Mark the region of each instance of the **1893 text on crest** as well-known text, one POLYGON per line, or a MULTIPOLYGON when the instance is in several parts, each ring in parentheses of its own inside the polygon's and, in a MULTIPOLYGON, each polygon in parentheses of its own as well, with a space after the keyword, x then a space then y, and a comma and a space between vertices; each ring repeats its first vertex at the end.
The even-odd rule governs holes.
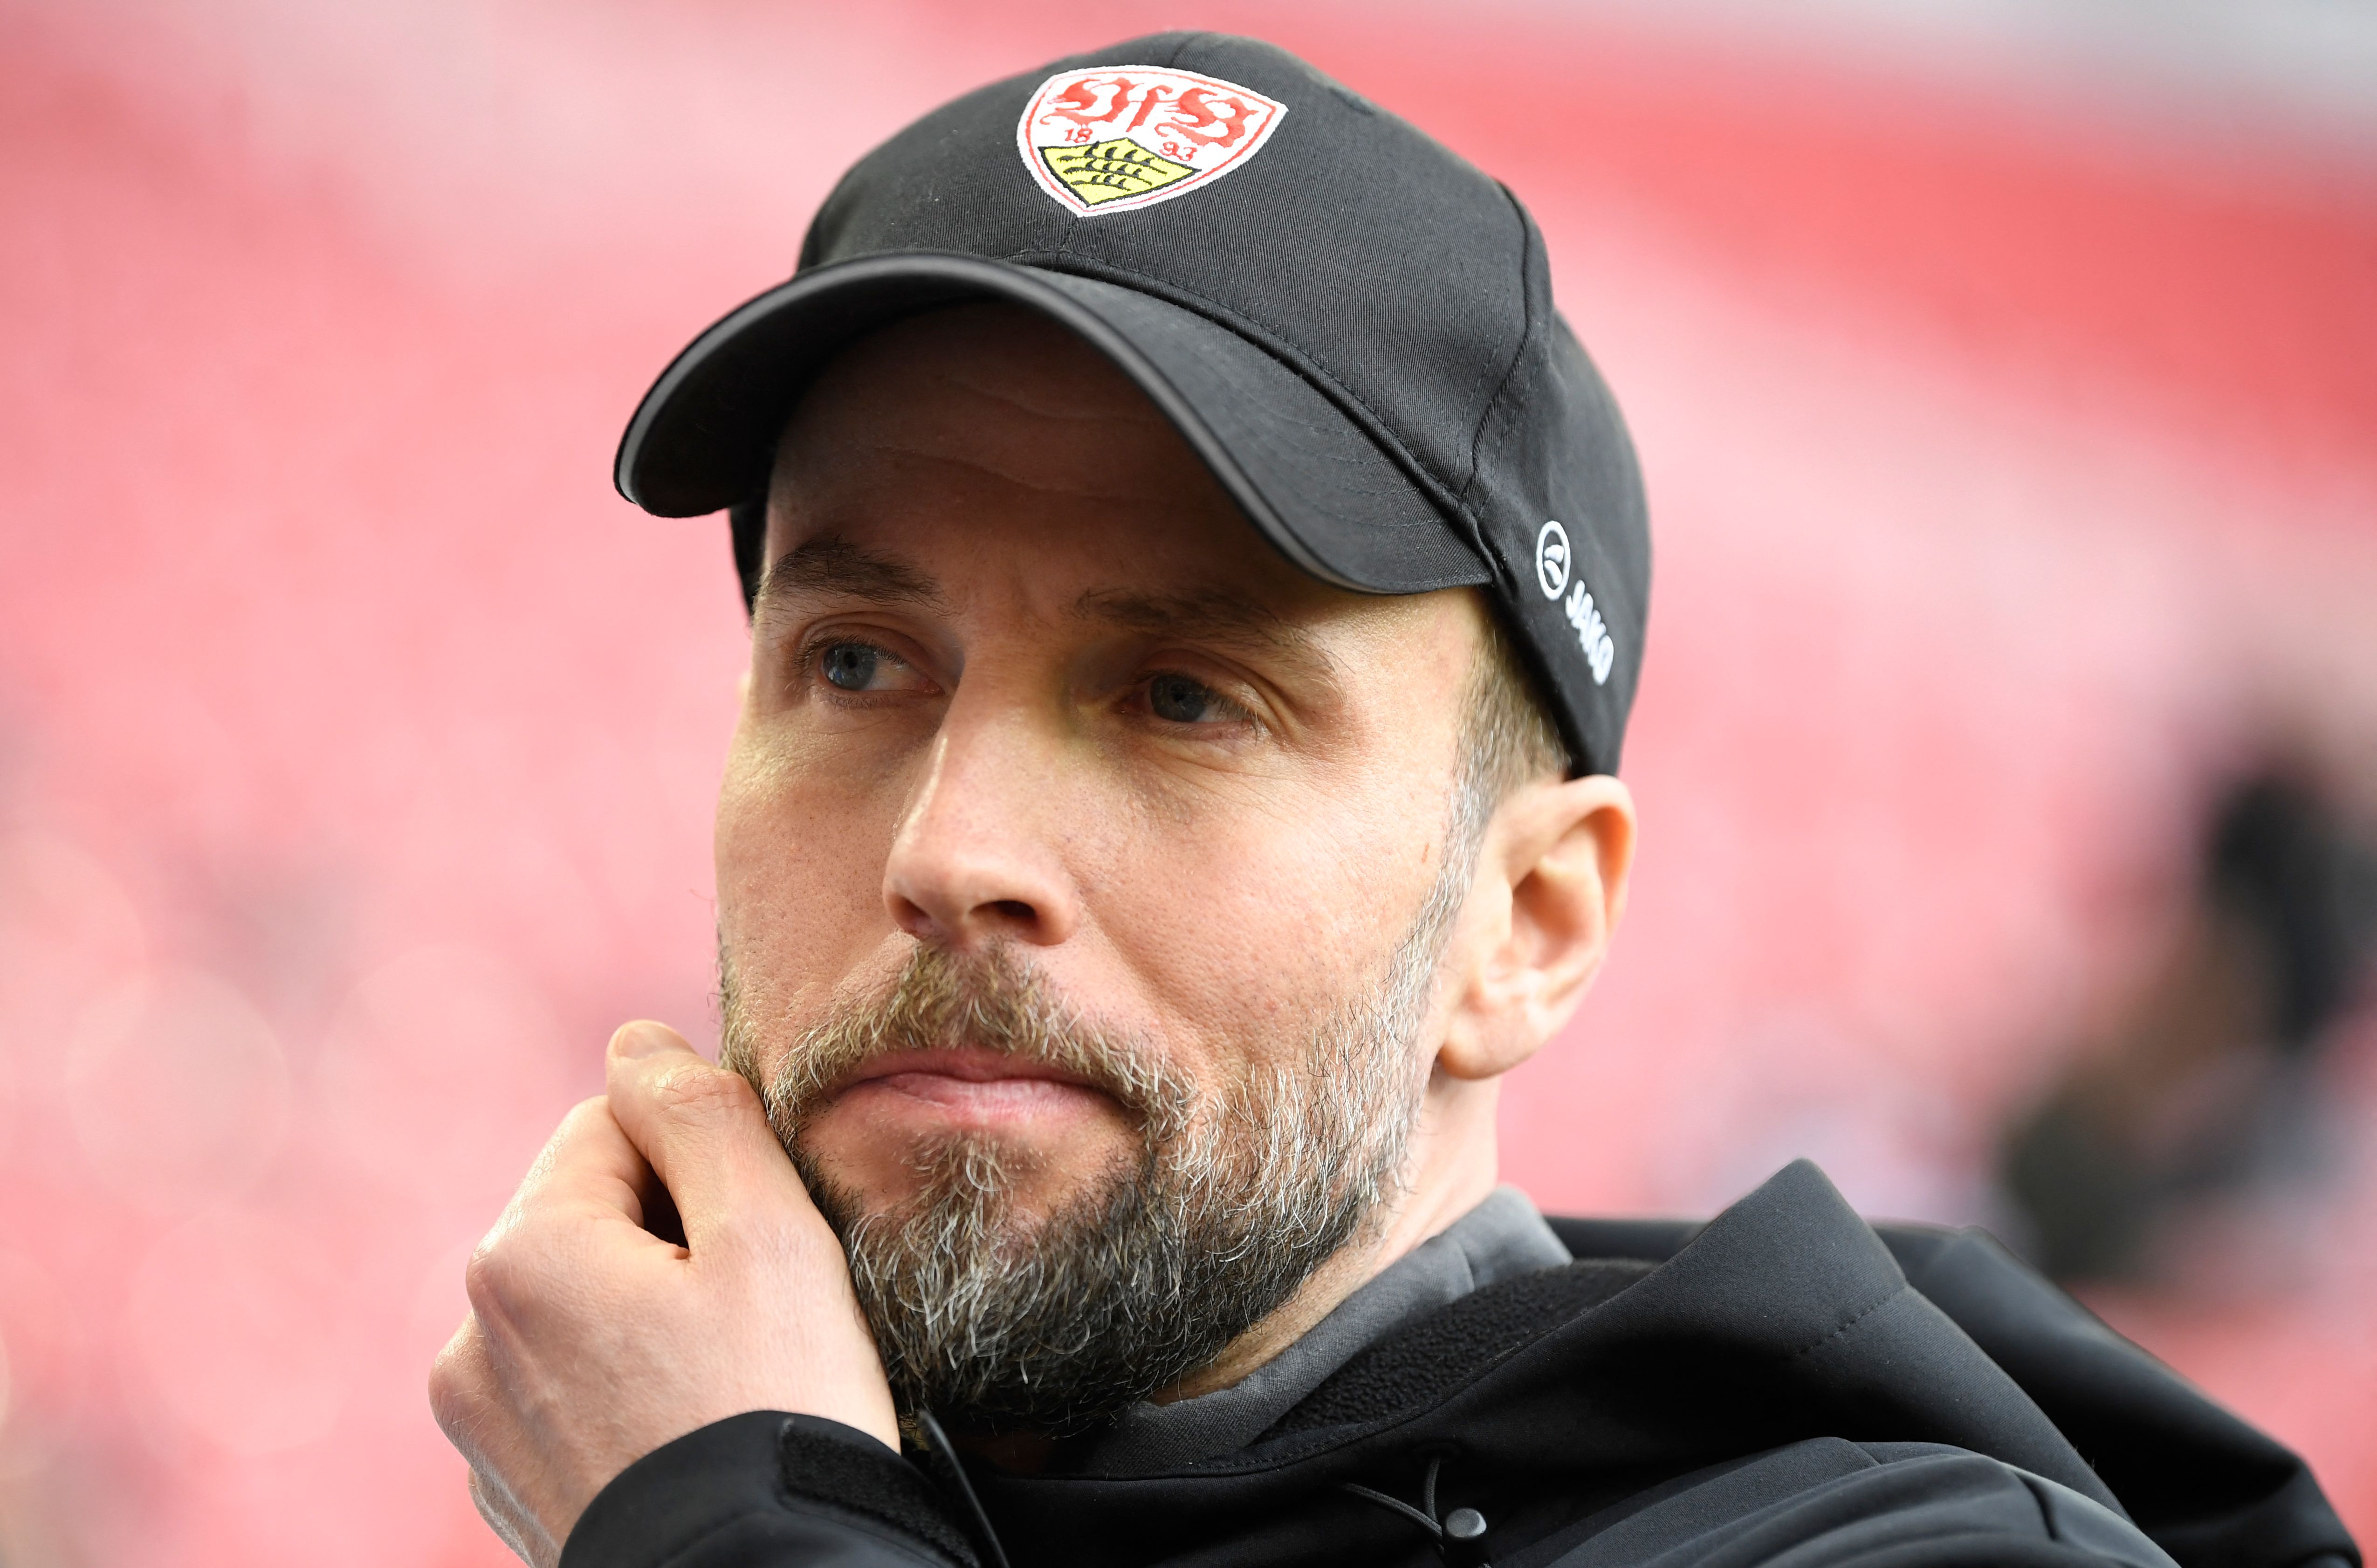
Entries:
POLYGON ((1124 66, 1072 70, 1048 78, 1029 100, 1018 126, 1019 150, 1034 179, 1053 198, 1078 214, 1095 215, 1139 209, 1204 186, 1248 161, 1262 148, 1287 110, 1283 103, 1248 89, 1195 73, 1158 67, 1124 66))

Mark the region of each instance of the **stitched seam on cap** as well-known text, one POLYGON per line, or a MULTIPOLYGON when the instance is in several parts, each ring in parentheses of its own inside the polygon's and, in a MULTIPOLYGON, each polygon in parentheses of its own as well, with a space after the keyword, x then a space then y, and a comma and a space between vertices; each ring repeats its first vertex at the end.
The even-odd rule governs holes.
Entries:
MULTIPOLYGON (((1500 388, 1478 432, 1479 453, 1473 461, 1473 478, 1460 498, 1463 509, 1475 517, 1479 509, 1471 494, 1482 484, 1487 449, 1482 446, 1487 424, 1496 424, 1491 451, 1497 458, 1517 437, 1517 422, 1508 417, 1495 421, 1494 412, 1506 408, 1512 395, 1523 396, 1539 369, 1523 352, 1500 388)), ((1488 562, 1506 590, 1517 593, 1519 568, 1505 560, 1499 551, 1489 551, 1488 562)))
MULTIPOLYGON (((1514 388, 1522 389, 1531 382, 1535 372, 1523 351, 1497 392, 1486 420, 1482 421, 1476 438, 1481 444, 1476 457, 1473 457, 1473 478, 1460 498, 1464 509, 1475 515, 1478 509, 1471 495, 1482 482, 1485 460, 1484 441, 1487 425, 1494 422, 1494 413, 1506 407, 1514 388)), ((1503 417, 1496 427, 1491 451, 1498 457, 1517 437, 1517 421, 1503 417)), ((1505 561, 1499 551, 1489 555, 1489 563, 1509 589, 1516 589, 1517 568, 1505 561)))
MULTIPOLYGON (((1492 396, 1481 411, 1469 445, 1469 472, 1462 492, 1464 506, 1484 473, 1481 447, 1486 429, 1525 361, 1528 346, 1535 340, 1537 326, 1527 286, 1530 267, 1538 237, 1510 189, 1497 181, 1497 188, 1503 197, 1519 229, 1521 244, 1518 283, 1522 311, 1521 332, 1492 396)), ((1470 388, 1472 397, 1490 372, 1490 362, 1481 366, 1470 388)))
MULTIPOLYGON (((1537 336, 1538 325, 1527 287, 1529 269, 1538 237, 1510 190, 1497 184, 1518 223, 1522 241, 1519 279, 1523 315, 1522 330, 1516 347, 1491 400, 1481 413, 1470 444, 1470 473, 1461 494, 1463 506, 1470 505, 1469 497, 1483 477, 1482 446, 1487 429, 1526 362, 1526 350, 1537 336)), ((1508 441, 1507 432, 1499 439, 1508 441)))
MULTIPOLYGON (((1322 375, 1368 412, 1384 426, 1387 423, 1383 414, 1341 381, 1332 371, 1308 352, 1299 349, 1299 353, 1322 375)), ((1463 479, 1457 491, 1451 477, 1430 474, 1443 486, 1456 505, 1467 509, 1466 494, 1475 480, 1475 438, 1473 433, 1469 474, 1463 479)), ((1186 35, 1166 65, 1177 69, 1180 57, 1194 44, 1222 36, 1209 31, 1200 31, 1186 35)), ((1493 356, 1488 355, 1481 363, 1473 376, 1463 401, 1474 401, 1476 391, 1493 373, 1493 356)), ((1247 315, 1243 317, 1284 341, 1289 341, 1289 335, 1284 329, 1247 315)), ((1513 353, 1510 365, 1504 366, 1503 377, 1506 382, 1511 370, 1518 364, 1526 341, 1526 329, 1524 319, 1518 350, 1513 353)), ((1523 245, 1522 267, 1522 293, 1523 317, 1525 310, 1523 285, 1524 256, 1527 239, 1525 223, 1522 220, 1521 226, 1523 245)), ((1184 288, 1180 291, 1201 299, 1220 310, 1231 309, 1194 291, 1184 288)), ((1498 186, 1515 208, 1515 198, 1511 197, 1507 189, 1498 186)), ((1427 467, 1413 453, 1413 462, 1424 469, 1427 467)), ((1483 530, 1476 530, 1477 542, 1483 543, 1483 530)), ((1489 556, 1488 564, 1490 569, 1494 564, 1489 556)), ((1471 520, 1474 528, 1474 516, 1471 520)))

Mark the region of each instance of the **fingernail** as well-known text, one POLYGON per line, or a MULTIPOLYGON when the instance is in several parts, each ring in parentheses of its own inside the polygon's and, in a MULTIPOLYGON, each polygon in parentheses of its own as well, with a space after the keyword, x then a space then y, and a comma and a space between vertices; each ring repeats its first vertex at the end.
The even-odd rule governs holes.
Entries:
POLYGON ((623 1057, 638 1059, 681 1047, 674 1032, 657 1023, 637 1020, 625 1025, 615 1035, 613 1047, 623 1057))

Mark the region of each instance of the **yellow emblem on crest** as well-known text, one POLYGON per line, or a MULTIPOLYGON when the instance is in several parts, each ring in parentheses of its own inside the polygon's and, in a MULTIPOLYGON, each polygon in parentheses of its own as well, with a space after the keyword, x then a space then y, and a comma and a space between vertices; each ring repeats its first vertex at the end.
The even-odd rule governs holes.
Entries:
POLYGON ((1119 66, 1074 69, 1048 78, 1027 103, 1016 127, 1018 145, 1028 171, 1049 196, 1079 215, 1132 212, 1204 186, 1242 166, 1264 146, 1287 111, 1287 105, 1244 86, 1170 67, 1119 66))
POLYGON ((1141 196, 1195 174, 1194 168, 1149 151, 1129 138, 1122 136, 1082 147, 1051 147, 1041 151, 1052 174, 1086 203, 1093 207, 1114 199, 1141 196))

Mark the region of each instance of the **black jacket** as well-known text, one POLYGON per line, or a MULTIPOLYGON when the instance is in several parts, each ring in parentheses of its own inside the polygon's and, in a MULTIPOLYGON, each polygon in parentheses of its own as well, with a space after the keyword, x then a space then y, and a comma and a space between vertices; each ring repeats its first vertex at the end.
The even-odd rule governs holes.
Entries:
POLYGON ((1977 1232, 1865 1225, 1804 1161, 1709 1223, 1552 1221, 1578 1263, 1481 1288, 1369 1347, 1241 1451, 1164 1473, 1005 1475, 933 1446, 904 1459, 833 1421, 759 1411, 714 1424, 647 1455, 599 1494, 569 1538, 561 1568, 892 1568, 895 1564, 1411 1568, 1776 1565, 1780 1568, 2359 1568, 2359 1555, 2300 1459, 2206 1400, 1977 1232))

